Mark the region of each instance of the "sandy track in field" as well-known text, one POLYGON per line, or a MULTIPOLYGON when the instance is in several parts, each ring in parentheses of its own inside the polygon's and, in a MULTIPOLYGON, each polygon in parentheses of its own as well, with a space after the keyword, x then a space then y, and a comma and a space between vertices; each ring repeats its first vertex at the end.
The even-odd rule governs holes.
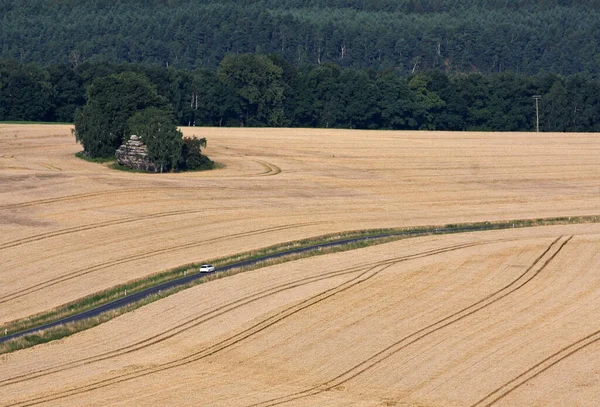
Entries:
POLYGON ((199 173, 154 175, 121 173, 73 157, 80 149, 70 132, 70 126, 48 126, 0 125, 0 262, 4 265, 0 273, 0 323, 39 312, 116 284, 191 262, 196 262, 295 239, 344 230, 501 219, 594 214, 600 213, 600 142, 596 134, 562 134, 379 132, 293 129, 184 129, 184 134, 208 137, 207 155, 226 166, 221 170, 199 173))
POLYGON ((425 406, 540 405, 595 405, 600 388, 597 362, 600 333, 597 318, 600 306, 600 224, 486 232, 419 238, 269 267, 192 288, 64 340, 1 357, 0 393, 10 395, 0 405, 106 406, 110 405, 311 406, 373 406, 406 405, 425 406))

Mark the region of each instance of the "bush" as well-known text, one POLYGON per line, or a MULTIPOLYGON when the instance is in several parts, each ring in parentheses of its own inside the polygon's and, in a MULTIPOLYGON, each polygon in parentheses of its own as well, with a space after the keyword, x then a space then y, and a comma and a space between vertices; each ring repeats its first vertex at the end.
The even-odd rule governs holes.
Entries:
POLYGON ((210 160, 207 156, 201 154, 201 148, 206 146, 206 139, 204 138, 199 139, 195 136, 191 139, 184 139, 179 162, 178 165, 178 169, 183 170, 205 170, 214 168, 214 162, 210 160))

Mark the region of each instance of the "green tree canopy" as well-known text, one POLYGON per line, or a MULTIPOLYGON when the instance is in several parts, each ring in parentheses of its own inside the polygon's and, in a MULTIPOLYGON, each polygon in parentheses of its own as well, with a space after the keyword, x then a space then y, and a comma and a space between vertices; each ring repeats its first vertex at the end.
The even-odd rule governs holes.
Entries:
POLYGON ((508 71, 531 75, 547 72, 568 75, 579 73, 600 77, 600 53, 598 45, 600 34, 600 2, 596 0, 341 0, 131 0, 127 1, 87 0, 0 0, 0 57, 45 64, 66 63, 78 69, 90 61, 131 62, 154 66, 193 69, 200 67, 215 68, 227 54, 278 53, 287 61, 299 65, 332 62, 344 67, 398 70, 404 75, 434 68, 455 72, 498 73, 508 71))
POLYGON ((119 73, 95 79, 87 90, 87 104, 75 116, 75 132, 77 140, 83 145, 85 153, 91 157, 108 157, 113 156, 116 150, 122 143, 126 135, 127 121, 138 111, 150 107, 162 107, 166 105, 166 101, 158 95, 156 89, 144 75, 132 72, 119 73))
POLYGON ((140 111, 133 115, 127 122, 128 133, 137 135, 147 147, 149 159, 160 167, 160 172, 177 169, 176 168, 181 155, 183 143, 182 138, 182 133, 177 128, 175 121, 171 112, 152 107, 140 111))
POLYGON ((284 86, 282 80, 283 69, 272 62, 267 56, 250 54, 229 55, 224 58, 219 67, 219 76, 223 83, 236 89, 240 99, 243 125, 262 125, 277 126, 282 124, 284 120, 283 102, 284 92, 284 86))
POLYGON ((201 148, 206 147, 206 138, 198 138, 194 136, 193 138, 187 138, 183 139, 183 144, 180 158, 178 168, 182 170, 192 170, 209 169, 213 168, 214 163, 206 156, 201 154, 201 148))
POLYGON ((18 120, 41 121, 49 120, 51 112, 53 108, 52 99, 54 92, 50 83, 50 75, 35 64, 21 64, 12 60, 6 61, 0 61, 0 120, 18 120))
POLYGON ((75 109, 80 108, 76 122, 77 137, 88 155, 109 157, 127 134, 122 135, 126 120, 137 111, 146 107, 170 105, 179 126, 274 126, 397 129, 414 129, 508 131, 530 131, 535 129, 535 104, 531 96, 540 95, 540 128, 544 131, 600 131, 600 81, 583 75, 563 76, 550 73, 532 76, 504 72, 486 75, 476 72, 468 74, 454 74, 439 70, 421 70, 407 77, 392 69, 378 72, 371 69, 343 68, 327 61, 319 65, 295 66, 278 57, 272 55, 268 57, 240 56, 227 58, 220 70, 201 68, 189 71, 163 67, 86 61, 76 66, 60 66, 44 67, 12 60, 0 60, 0 120, 72 121, 75 109), (272 98, 268 90, 274 88, 276 97, 272 98), (246 67, 241 61, 254 61, 246 67))

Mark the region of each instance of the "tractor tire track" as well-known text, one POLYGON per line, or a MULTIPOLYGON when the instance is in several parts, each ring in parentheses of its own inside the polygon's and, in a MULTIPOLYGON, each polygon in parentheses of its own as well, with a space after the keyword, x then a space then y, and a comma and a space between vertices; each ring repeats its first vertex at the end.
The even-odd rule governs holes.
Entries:
MULTIPOLYGON (((217 189, 222 190, 232 189, 233 188, 218 186, 196 186, 194 187, 157 187, 135 188, 122 189, 101 191, 70 195, 59 197, 42 199, 0 206, 0 210, 16 209, 40 205, 44 205, 72 201, 77 201, 90 198, 103 197, 101 196, 120 194, 129 194, 133 192, 143 192, 176 191, 186 191, 207 190, 213 191, 217 189)), ((252 177, 263 176, 273 176, 281 173, 282 169, 274 164, 261 160, 254 159, 253 161, 264 167, 264 171, 260 173, 247 175, 252 177)))
POLYGON ((388 268, 400 262, 426 257, 470 247, 497 242, 498 240, 486 242, 465 243, 406 256, 396 259, 392 259, 368 265, 365 271, 337 286, 320 293, 287 308, 234 335, 220 341, 188 356, 138 371, 124 374, 60 392, 53 395, 37 397, 21 402, 10 404, 14 406, 32 406, 66 398, 132 380, 192 363, 228 349, 282 321, 287 318, 371 279, 388 268))
POLYGON ((42 199, 6 205, 0 206, 0 210, 16 209, 40 205, 44 205, 72 201, 77 201, 86 199, 118 194, 130 194, 133 192, 146 192, 177 191, 192 192, 202 190, 222 190, 231 189, 233 188, 218 186, 196 186, 194 187, 157 187, 135 188, 121 189, 100 191, 87 193, 77 194, 59 197, 42 199))
MULTIPOLYGON (((246 176, 254 177, 265 176, 273 176, 281 173, 282 169, 276 165, 263 160, 261 160, 254 158, 249 158, 248 154, 244 154, 236 153, 238 154, 220 152, 220 154, 230 157, 239 158, 243 158, 256 163, 263 167, 264 171, 260 173, 252 174, 247 174, 246 176)), ((245 175, 233 175, 233 177, 239 177, 245 175)))
POLYGON ((192 248, 205 243, 208 241, 213 242, 226 240, 234 238, 254 236, 272 232, 290 229, 318 224, 320 222, 308 222, 261 229, 223 236, 216 238, 187 243, 182 245, 177 245, 153 250, 100 263, 93 266, 80 269, 36 284, 0 297, 0 304, 15 300, 22 297, 61 283, 110 267, 148 258, 180 250, 192 248))
POLYGON ((532 367, 496 389, 469 407, 479 407, 477 406, 487 407, 491 406, 504 398, 514 391, 559 363, 582 350, 600 341, 600 330, 599 330, 561 349, 538 363, 532 367))
POLYGON ((351 368, 324 383, 299 392, 246 406, 247 407, 261 407, 274 406, 309 397, 328 391, 349 381, 364 373, 402 350, 424 338, 472 315, 514 293, 535 278, 561 251, 564 247, 574 236, 569 237, 557 245, 562 236, 549 245, 520 276, 500 289, 473 304, 404 337, 351 368), (541 264, 542 260, 556 245, 557 249, 541 264), (541 266, 536 271, 530 273, 540 262, 541 266))
POLYGON ((7 242, 0 244, 0 250, 4 250, 10 248, 55 237, 83 231, 92 230, 100 228, 113 226, 145 220, 188 214, 203 213, 207 210, 205 209, 201 210, 184 210, 161 212, 148 215, 143 215, 107 221, 88 224, 34 235, 28 237, 7 242))
POLYGON ((252 176, 273 176, 281 173, 282 172, 281 168, 271 163, 266 162, 261 160, 254 159, 251 161, 253 161, 261 165, 265 170, 265 171, 261 173, 255 174, 252 176))

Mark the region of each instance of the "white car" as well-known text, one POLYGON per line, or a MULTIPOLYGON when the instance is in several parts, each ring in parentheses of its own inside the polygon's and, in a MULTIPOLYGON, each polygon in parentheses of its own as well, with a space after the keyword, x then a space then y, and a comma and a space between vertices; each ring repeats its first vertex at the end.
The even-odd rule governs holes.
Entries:
POLYGON ((202 272, 213 272, 215 269, 216 268, 209 264, 203 264, 205 265, 201 265, 199 271, 202 272))

